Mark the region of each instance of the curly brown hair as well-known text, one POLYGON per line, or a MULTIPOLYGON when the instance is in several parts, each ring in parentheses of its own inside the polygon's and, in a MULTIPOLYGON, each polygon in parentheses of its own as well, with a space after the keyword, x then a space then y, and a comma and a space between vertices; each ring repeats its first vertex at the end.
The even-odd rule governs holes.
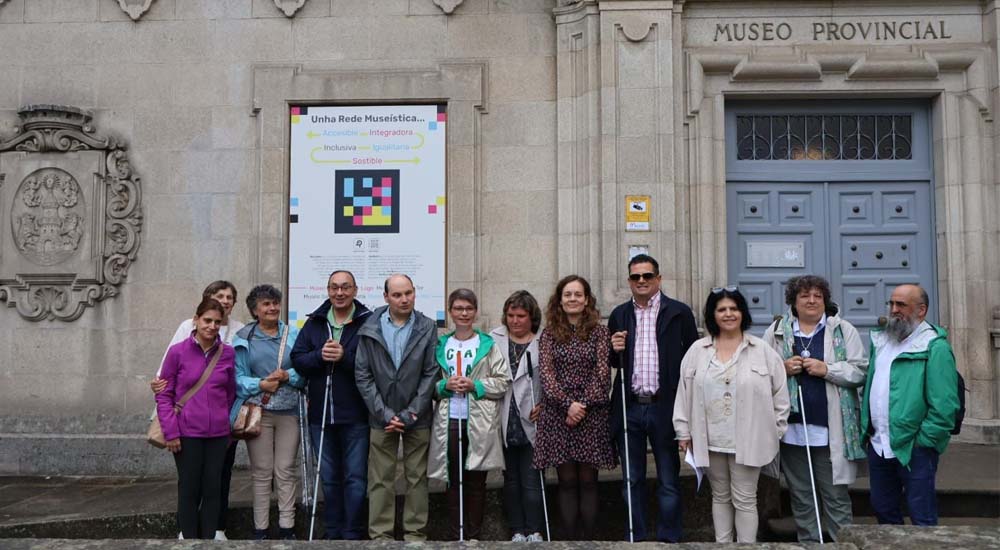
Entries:
POLYGON ((564 342, 570 339, 575 335, 584 341, 588 340, 593 329, 599 324, 600 314, 596 306, 596 299, 587 280, 577 275, 569 275, 560 280, 548 302, 545 313, 546 328, 551 331, 557 341, 564 342), (574 331, 561 305, 561 300, 565 287, 571 282, 578 282, 582 285, 587 302, 583 312, 580 325, 574 331))
POLYGON ((804 275, 790 278, 786 283, 785 292, 785 301, 786 305, 790 306, 793 316, 798 317, 798 313, 795 307, 796 298, 800 292, 816 289, 820 291, 823 297, 825 310, 828 315, 835 315, 838 311, 836 304, 832 301, 830 285, 826 279, 820 276, 814 275, 804 275))

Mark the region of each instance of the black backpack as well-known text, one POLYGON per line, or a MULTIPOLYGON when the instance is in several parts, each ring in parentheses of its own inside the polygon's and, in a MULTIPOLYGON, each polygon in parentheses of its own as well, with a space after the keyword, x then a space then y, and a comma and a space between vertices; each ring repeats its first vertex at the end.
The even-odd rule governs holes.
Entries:
POLYGON ((955 424, 950 433, 954 435, 960 434, 966 410, 966 385, 963 376, 957 372, 957 388, 959 404, 959 408, 955 415, 955 424))

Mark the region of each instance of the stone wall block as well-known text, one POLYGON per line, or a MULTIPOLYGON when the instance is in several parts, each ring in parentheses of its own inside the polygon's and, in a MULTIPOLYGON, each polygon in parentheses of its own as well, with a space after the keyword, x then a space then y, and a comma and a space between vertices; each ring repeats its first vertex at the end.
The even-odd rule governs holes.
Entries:
MULTIPOLYGON (((282 236, 284 232, 284 227, 287 223, 286 214, 288 210, 288 203, 284 193, 264 193, 261 197, 261 211, 264 213, 260 220, 260 234, 265 237, 278 238, 282 236)), ((252 237, 252 228, 247 226, 247 236, 252 237)), ((257 217, 256 205, 254 205, 252 216, 257 217)))
POLYGON ((353 17, 373 15, 407 15, 409 8, 409 0, 333 0, 330 14, 334 17, 353 17))
MULTIPOLYGON (((88 342, 91 336, 89 331, 75 327, 71 328, 55 326, 18 328, 13 331, 11 373, 19 376, 39 372, 39 359, 45 358, 45 374, 69 377, 86 376, 88 369, 88 342), (51 345, 55 342, 59 343, 55 346, 51 345)), ((37 388, 31 393, 39 393, 37 388)))
POLYGON ((485 161, 486 179, 485 189, 490 192, 503 191, 553 190, 557 187, 555 167, 556 153, 552 147, 534 146, 532 147, 487 147, 484 154, 485 161))
POLYGON ((144 234, 148 234, 149 238, 186 238, 191 239, 208 235, 211 229, 211 202, 201 195, 174 195, 161 197, 146 207, 146 214, 148 226, 144 228, 144 234))
POLYGON ((293 59, 293 50, 294 42, 292 32, 293 22, 285 18, 241 19, 232 20, 224 19, 216 21, 213 30, 211 48, 213 59, 220 61, 227 61, 244 63, 248 61, 266 62, 289 61, 293 59))
POLYGON ((2 10, 0 8, 0 24, 9 23, 24 23, 25 0, 7 0, 2 10))
POLYGON ((99 12, 98 7, 98 0, 32 0, 24 4, 24 21, 28 23, 71 22, 82 22, 97 21, 99 12))
MULTIPOLYGON (((252 217, 256 217, 256 211, 251 212, 251 202, 244 200, 237 194, 212 194, 209 199, 211 203, 210 234, 211 238, 228 238, 238 236, 253 236, 252 217)), ((273 211, 265 209, 265 216, 281 220, 285 217, 281 215, 282 210, 273 211)), ((265 200, 264 205, 270 205, 265 200)))
POLYGON ((73 65, 63 65, 59 66, 38 66, 24 72, 21 90, 21 104, 56 104, 92 106, 96 103, 97 72, 93 66, 73 65))
POLYGON ((557 2, 556 0, 489 0, 488 4, 490 13, 538 13, 550 15, 557 2))
MULTIPOLYGON (((0 65, 0 73, 7 77, 0 80, 0 110, 9 110, 13 113, 23 104, 20 99, 20 91, 22 79, 22 66, 14 65, 0 65)), ((13 129, 0 127, 0 134, 5 135, 9 135, 13 129)))
POLYGON ((547 190, 541 191, 513 191, 485 193, 479 199, 481 203, 490 206, 482 209, 481 231, 487 235, 508 235, 514 240, 520 240, 524 243, 533 240, 536 235, 549 235, 555 232, 555 216, 541 215, 541 213, 555 211, 555 194, 547 190))
POLYGON ((135 133, 132 149, 164 149, 168 150, 209 149, 211 140, 211 111, 207 108, 179 108, 163 107, 156 109, 151 107, 137 112, 135 118, 135 133))
POLYGON ((176 0, 175 14, 177 19, 237 19, 248 18, 252 16, 252 0, 176 0))
POLYGON ((602 86, 613 86, 643 88, 652 88, 659 85, 657 43, 654 34, 657 29, 652 30, 650 35, 646 40, 639 42, 631 42, 620 36, 620 28, 616 26, 615 31, 615 40, 613 45, 605 45, 604 48, 613 49, 610 56, 602 59, 602 86))
POLYGON ((284 259, 284 235, 280 238, 259 238, 259 244, 261 261, 259 267, 258 280, 263 281, 271 281, 272 284, 279 285, 284 281, 284 276, 286 267, 284 259))
POLYGON ((997 406, 996 385, 996 379, 972 380, 967 379, 967 388, 969 392, 967 395, 967 407, 966 418, 990 419, 995 418, 997 406))
POLYGON ((209 48, 212 41, 212 30, 214 23, 209 21, 166 21, 144 20, 139 24, 134 25, 133 38, 130 50, 136 62, 163 62, 180 61, 201 62, 210 56, 209 48))
POLYGON ((261 175, 261 189, 266 193, 283 193, 287 186, 288 171, 287 164, 287 149, 268 148, 261 151, 260 155, 261 175))
POLYGON ((503 235, 486 235, 481 238, 483 249, 490 252, 482 255, 482 260, 483 271, 500 280, 528 280, 536 278, 534 264, 547 264, 551 262, 552 258, 543 252, 547 250, 553 250, 555 238, 551 235, 540 234, 533 237, 530 258, 525 258, 525 248, 522 240, 503 235), (511 261, 515 258, 524 258, 524 261, 511 261))
POLYGON ((254 149, 256 145, 256 117, 252 116, 250 108, 246 105, 231 107, 215 107, 211 109, 211 122, 212 146, 214 150, 227 149, 242 149, 247 150, 254 149))
POLYGON ((309 18, 301 19, 297 17, 293 21, 294 60, 319 60, 362 59, 371 57, 372 30, 369 20, 361 18, 348 18, 326 19, 309 18))
MULTIPOLYGON (((447 253, 449 258, 475 258, 476 237, 470 233, 464 235, 450 235, 447 239, 447 253)), ((474 280, 476 276, 474 263, 470 261, 448 261, 446 267, 446 276, 449 281, 467 281, 474 280)), ((428 303, 421 304, 420 296, 417 295, 416 309, 421 311, 430 312, 430 308, 428 303)))
POLYGON ((379 23, 372 31, 371 57, 378 59, 403 59, 440 58, 446 55, 447 20, 442 17, 427 17, 393 16, 379 18, 379 23))
POLYGON ((140 64, 125 63, 112 65, 98 65, 96 108, 106 108, 143 107, 151 105, 160 105, 169 104, 172 99, 172 90, 174 86, 173 71, 168 69, 166 64, 140 64))
POLYGON ((652 88, 623 88, 618 88, 617 99, 618 124, 616 129, 616 134, 621 137, 633 137, 644 136, 648 137, 656 134, 660 108, 657 90, 652 88))
POLYGON ((447 24, 447 38, 446 49, 452 56, 460 58, 480 58, 501 57, 523 54, 529 52, 529 43, 528 20, 527 16, 511 15, 472 16, 450 17, 447 24))
MULTIPOLYGON (((153 405, 153 396, 149 391, 148 382, 154 378, 160 365, 160 357, 165 354, 173 332, 184 318, 193 317, 198 304, 194 303, 200 297, 200 293, 196 293, 189 296, 183 295, 176 296, 179 303, 187 305, 188 314, 176 319, 176 325, 172 328, 166 327, 169 323, 165 319, 163 329, 146 329, 130 331, 120 338, 120 352, 122 359, 122 372, 129 380, 136 379, 144 385, 147 395, 138 397, 145 397, 143 404, 152 411, 153 405)), ((126 393, 126 402, 130 401, 126 393)))
POLYGON ((659 149, 656 138, 637 137, 631 138, 622 137, 617 139, 617 161, 618 165, 617 178, 618 183, 651 183, 655 181, 657 164, 655 159, 659 149))
POLYGON ((554 56, 529 56, 493 59, 490 63, 490 98, 495 101, 524 101, 553 100, 556 96, 555 80, 552 78, 556 65, 554 56))
POLYGON ((483 140, 486 145, 545 145, 553 143, 555 127, 555 102, 518 102, 516 103, 493 103, 490 108, 490 114, 484 120, 483 140))
POLYGON ((253 69, 244 65, 227 65, 213 63, 209 64, 187 64, 174 67, 172 101, 174 105, 187 106, 247 105, 250 101, 252 88, 253 69))

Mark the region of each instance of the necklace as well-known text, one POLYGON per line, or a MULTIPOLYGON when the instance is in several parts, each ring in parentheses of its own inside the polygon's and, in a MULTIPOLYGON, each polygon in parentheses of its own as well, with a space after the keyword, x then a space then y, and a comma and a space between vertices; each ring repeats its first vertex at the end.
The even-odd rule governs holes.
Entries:
POLYGON ((818 331, 815 327, 812 334, 803 345, 803 337, 798 336, 794 337, 797 338, 801 351, 800 355, 804 358, 811 358, 811 353, 809 349, 814 338, 818 331))

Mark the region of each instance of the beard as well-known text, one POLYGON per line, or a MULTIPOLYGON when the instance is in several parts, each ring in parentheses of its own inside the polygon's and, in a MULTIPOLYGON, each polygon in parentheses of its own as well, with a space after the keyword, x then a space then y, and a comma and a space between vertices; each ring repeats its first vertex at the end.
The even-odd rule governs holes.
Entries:
POLYGON ((915 315, 910 317, 890 317, 885 328, 885 333, 897 342, 901 342, 911 334, 916 329, 919 324, 919 320, 915 315))

